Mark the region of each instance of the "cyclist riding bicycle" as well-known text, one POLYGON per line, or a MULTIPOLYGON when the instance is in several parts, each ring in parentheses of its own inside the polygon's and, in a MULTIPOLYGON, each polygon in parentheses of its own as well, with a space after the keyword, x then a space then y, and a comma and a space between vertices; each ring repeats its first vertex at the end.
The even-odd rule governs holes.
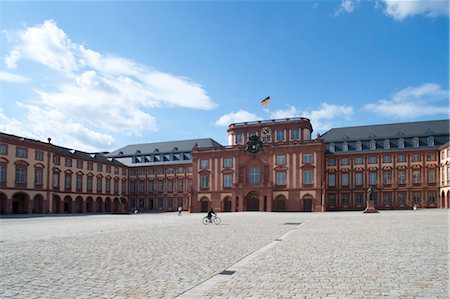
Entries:
POLYGON ((207 217, 210 222, 213 222, 211 221, 212 215, 212 214, 216 215, 216 214, 213 209, 212 207, 208 212, 207 217))

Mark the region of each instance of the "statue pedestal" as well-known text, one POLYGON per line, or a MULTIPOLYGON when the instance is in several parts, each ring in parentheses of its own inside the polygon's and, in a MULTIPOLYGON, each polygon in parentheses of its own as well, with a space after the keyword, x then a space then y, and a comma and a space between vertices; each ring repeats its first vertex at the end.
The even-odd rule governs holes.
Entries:
POLYGON ((374 203, 374 201, 367 200, 366 203, 367 204, 366 209, 362 212, 365 213, 379 213, 379 211, 375 208, 374 203))

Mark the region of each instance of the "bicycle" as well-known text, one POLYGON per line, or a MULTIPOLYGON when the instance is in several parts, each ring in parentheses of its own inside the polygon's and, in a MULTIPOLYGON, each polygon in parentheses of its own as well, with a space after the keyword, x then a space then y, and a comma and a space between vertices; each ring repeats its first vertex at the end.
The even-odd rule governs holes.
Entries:
POLYGON ((204 225, 208 225, 209 223, 213 223, 217 225, 219 225, 221 222, 221 218, 216 215, 214 215, 210 218, 212 219, 210 221, 206 215, 202 220, 202 222, 204 225))

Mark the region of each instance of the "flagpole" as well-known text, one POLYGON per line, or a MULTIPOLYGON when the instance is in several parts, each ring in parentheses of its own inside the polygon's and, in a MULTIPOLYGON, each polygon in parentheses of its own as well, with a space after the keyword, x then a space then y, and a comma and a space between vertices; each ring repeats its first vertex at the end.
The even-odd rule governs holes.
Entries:
POLYGON ((270 110, 270 101, 268 104, 268 111, 269 121, 271 119, 270 110))

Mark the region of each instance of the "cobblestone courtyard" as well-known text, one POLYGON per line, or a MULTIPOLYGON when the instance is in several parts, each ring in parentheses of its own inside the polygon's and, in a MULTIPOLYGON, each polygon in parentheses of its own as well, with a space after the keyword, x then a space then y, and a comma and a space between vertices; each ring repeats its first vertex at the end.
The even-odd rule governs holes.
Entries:
POLYGON ((183 213, 180 217, 175 213, 124 215, 87 215, 0 219, 0 298, 381 298, 449 298, 449 213, 444 210, 419 210, 415 211, 383 211, 379 214, 364 214, 360 212, 312 213, 223 213, 219 215, 222 219, 222 225, 202 225, 201 220, 204 215, 183 213))

